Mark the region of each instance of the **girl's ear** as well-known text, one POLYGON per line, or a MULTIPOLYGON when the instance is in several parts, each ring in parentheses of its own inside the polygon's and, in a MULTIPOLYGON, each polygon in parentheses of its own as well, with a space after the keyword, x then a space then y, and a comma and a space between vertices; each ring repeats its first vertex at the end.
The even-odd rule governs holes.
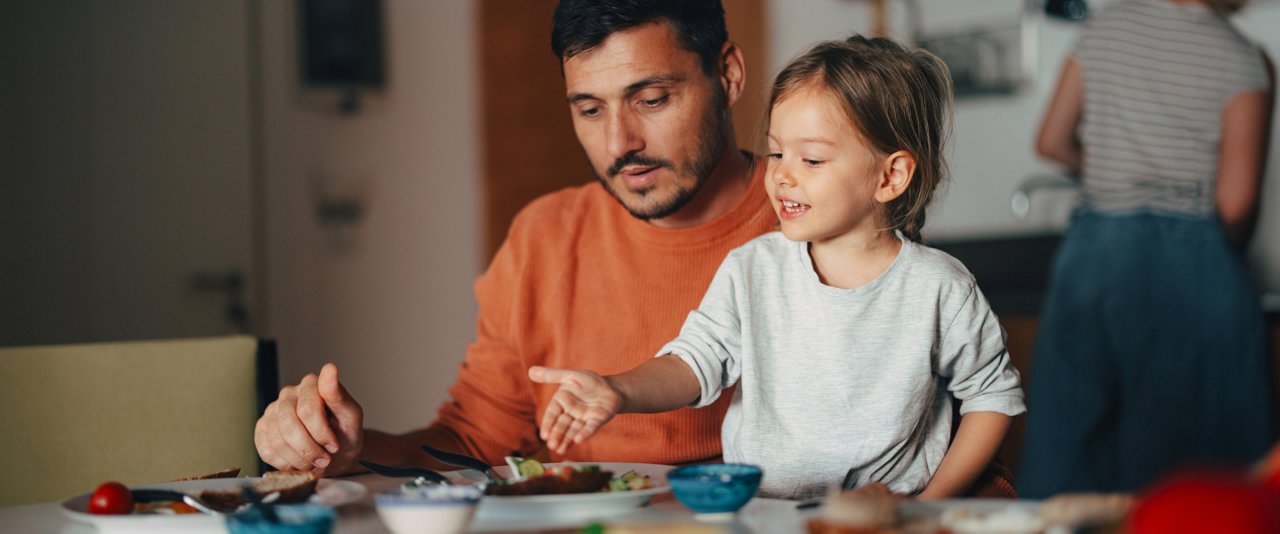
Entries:
POLYGON ((910 153, 904 150, 900 150, 885 157, 879 171, 874 198, 881 203, 887 203, 895 199, 905 192, 914 177, 914 173, 917 165, 915 157, 910 153))

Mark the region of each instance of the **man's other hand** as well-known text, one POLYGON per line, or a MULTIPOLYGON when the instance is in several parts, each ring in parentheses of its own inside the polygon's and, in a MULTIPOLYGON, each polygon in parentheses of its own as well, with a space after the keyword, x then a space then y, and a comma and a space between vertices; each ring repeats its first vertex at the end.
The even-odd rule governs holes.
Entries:
POLYGON ((353 469, 363 446, 363 412, 361 406, 352 398, 339 381, 337 365, 330 363, 324 366, 319 375, 307 374, 298 385, 283 387, 276 401, 270 403, 256 425, 254 439, 257 450, 263 461, 281 470, 313 471, 319 474, 348 472, 353 469))

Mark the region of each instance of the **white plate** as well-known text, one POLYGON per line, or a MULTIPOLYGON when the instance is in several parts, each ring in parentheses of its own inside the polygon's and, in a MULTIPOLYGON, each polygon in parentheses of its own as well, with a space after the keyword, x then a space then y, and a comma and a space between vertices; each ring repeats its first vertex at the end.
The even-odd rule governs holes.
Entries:
MULTIPOLYGON (((165 515, 150 514, 128 515, 98 515, 86 513, 90 494, 83 494, 64 501, 61 506, 62 512, 72 519, 93 524, 101 532, 225 532, 225 523, 222 517, 199 514, 165 515)), ((317 483, 317 490, 308 502, 336 507, 354 502, 363 497, 368 490, 362 485, 353 481, 322 479, 317 483)), ((195 492, 208 489, 216 490, 237 487, 255 482, 258 478, 226 478, 139 485, 130 489, 165 489, 183 492, 195 492)))
POLYGON ((963 499, 946 499, 927 501, 922 501, 911 499, 904 500, 899 503, 899 515, 904 518, 925 517, 932 517, 939 516, 944 512, 955 509, 964 509, 979 514, 988 514, 1002 511, 1015 510, 1034 515, 1039 513, 1041 502, 1036 500, 990 499, 967 498, 963 499))
POLYGON ((1025 533, 1032 534, 1046 531, 1046 526, 1039 516, 1041 501, 998 499, 950 499, 946 500, 925 501, 907 500, 899 504, 899 516, 903 521, 918 520, 938 521, 938 529, 959 534, 999 532, 1011 534, 1025 533))
MULTIPOLYGON (((611 471, 616 478, 632 470, 641 475, 648 475, 655 484, 654 488, 633 491, 524 496, 487 496, 482 499, 476 518, 476 522, 497 523, 526 520, 574 523, 617 515, 645 506, 653 496, 670 491, 666 475, 674 467, 666 465, 633 463, 592 462, 576 464, 583 466, 594 465, 605 471, 611 471)), ((445 473, 452 479, 459 482, 478 480, 473 472, 465 471, 445 473), (461 473, 470 473, 470 477, 461 473)), ((497 466, 493 469, 502 477, 511 477, 511 469, 506 466, 497 466)), ((554 467, 563 464, 549 463, 545 467, 554 467)))

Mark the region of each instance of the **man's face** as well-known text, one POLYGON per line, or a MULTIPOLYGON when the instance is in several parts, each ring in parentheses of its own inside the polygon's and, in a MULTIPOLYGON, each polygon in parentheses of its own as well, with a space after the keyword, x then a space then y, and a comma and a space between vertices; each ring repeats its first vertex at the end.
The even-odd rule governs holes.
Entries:
POLYGON ((568 100, 577 136, 600 182, 635 217, 646 220, 663 218, 676 212, 692 198, 715 167, 725 148, 729 124, 725 94, 718 78, 707 77, 696 54, 680 47, 669 22, 648 24, 613 33, 600 46, 567 59, 563 64, 568 100))

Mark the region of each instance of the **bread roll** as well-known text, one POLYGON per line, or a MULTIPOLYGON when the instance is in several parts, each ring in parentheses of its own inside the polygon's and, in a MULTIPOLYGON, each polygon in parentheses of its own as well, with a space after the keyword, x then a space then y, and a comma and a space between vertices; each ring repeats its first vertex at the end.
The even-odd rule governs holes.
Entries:
MULTIPOLYGON (((275 503, 288 503, 305 502, 315 491, 318 481, 317 475, 311 472, 291 471, 267 472, 263 478, 253 482, 250 487, 259 498, 278 491, 281 495, 275 503)), ((246 503, 241 487, 219 490, 205 490, 200 492, 199 498, 211 507, 223 511, 232 511, 246 503)))

